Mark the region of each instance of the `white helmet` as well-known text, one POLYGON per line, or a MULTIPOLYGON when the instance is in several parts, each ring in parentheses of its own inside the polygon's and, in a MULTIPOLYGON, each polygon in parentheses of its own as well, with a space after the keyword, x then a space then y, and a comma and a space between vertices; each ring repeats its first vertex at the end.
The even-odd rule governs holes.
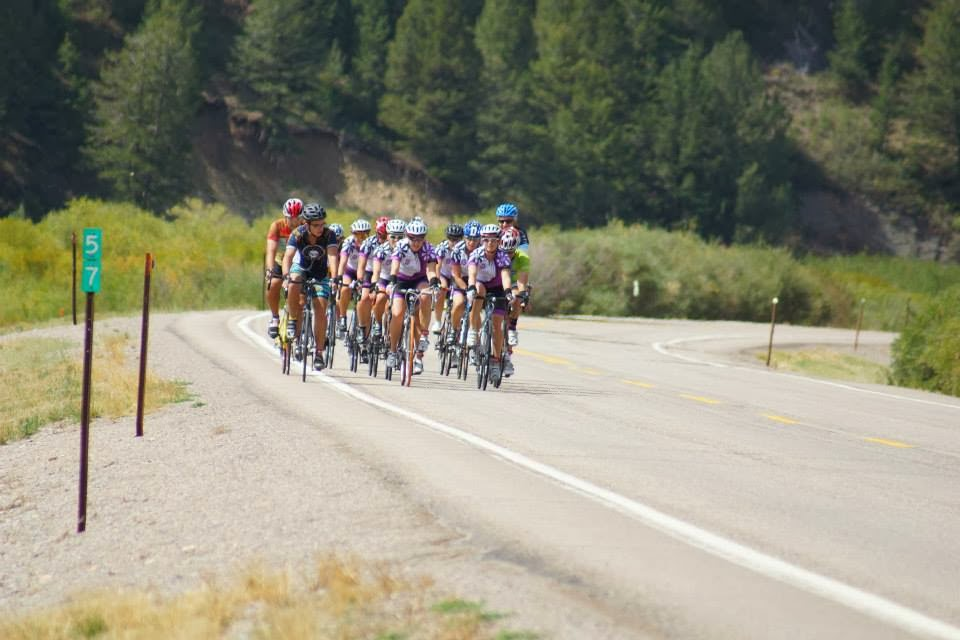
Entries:
POLYGON ((358 219, 351 224, 351 232, 368 232, 372 229, 368 220, 362 219, 358 219))
POLYGON ((481 236, 500 236, 500 229, 499 225, 495 224, 486 224, 481 229, 481 236))
POLYGON ((424 236, 427 232, 427 226, 420 220, 415 219, 406 225, 405 231, 408 236, 424 236))
POLYGON ((387 233, 396 235, 404 233, 406 224, 402 219, 391 219, 387 224, 387 233))
POLYGON ((500 248, 506 251, 511 251, 516 249, 519 244, 520 238, 519 233, 515 232, 515 228, 510 228, 504 231, 501 236, 500 248))

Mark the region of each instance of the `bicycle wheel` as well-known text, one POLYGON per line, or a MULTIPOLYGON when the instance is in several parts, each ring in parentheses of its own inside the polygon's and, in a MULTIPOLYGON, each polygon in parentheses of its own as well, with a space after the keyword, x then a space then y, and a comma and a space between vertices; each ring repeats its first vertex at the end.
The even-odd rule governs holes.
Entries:
POLYGON ((348 330, 346 342, 348 351, 350 358, 350 363, 349 367, 351 372, 356 372, 358 368, 360 349, 358 335, 357 317, 355 311, 353 311, 348 322, 348 330))
POLYGON ((313 332, 312 303, 308 295, 307 305, 302 315, 300 335, 300 342, 302 358, 302 381, 306 382, 306 378, 308 367, 308 360, 313 361, 315 351, 311 340, 313 332))
POLYGON ((458 343, 458 379, 467 380, 468 376, 469 348, 466 345, 466 339, 469 328, 469 314, 465 311, 461 322, 461 326, 457 337, 458 343))
POLYGON ((406 313, 403 321, 397 353, 400 366, 401 376, 400 378, 401 386, 407 386, 407 378, 412 374, 407 364, 407 357, 408 335, 410 331, 410 314, 406 313))
POLYGON ((489 373, 490 363, 492 356, 492 332, 490 310, 484 320, 481 330, 480 340, 482 344, 482 355, 479 356, 480 362, 480 370, 478 378, 478 387, 485 391, 489 380, 489 373))
POLYGON ((371 336, 369 340, 368 357, 368 375, 376 378, 380 355, 380 337, 371 336))
POLYGON ((325 355, 326 367, 332 368, 334 359, 336 340, 336 323, 337 317, 335 299, 332 295, 328 300, 327 307, 327 326, 325 340, 325 355))

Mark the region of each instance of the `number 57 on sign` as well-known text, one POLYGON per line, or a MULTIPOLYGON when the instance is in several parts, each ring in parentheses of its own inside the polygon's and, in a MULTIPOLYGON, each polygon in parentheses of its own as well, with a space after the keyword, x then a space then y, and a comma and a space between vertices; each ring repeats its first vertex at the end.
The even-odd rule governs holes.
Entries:
POLYGON ((82 290, 87 293, 96 293, 100 291, 101 285, 102 230, 98 228, 84 228, 83 233, 83 258, 82 281, 82 290))

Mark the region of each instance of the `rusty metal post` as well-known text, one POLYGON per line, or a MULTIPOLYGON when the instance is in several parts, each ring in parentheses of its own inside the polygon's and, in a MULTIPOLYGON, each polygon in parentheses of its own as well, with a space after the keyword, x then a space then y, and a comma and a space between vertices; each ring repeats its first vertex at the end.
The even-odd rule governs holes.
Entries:
POLYGON ((145 398, 145 393, 149 316, 150 284, 152 271, 154 264, 151 254, 147 253, 145 257, 145 269, 143 303, 141 335, 140 363, 139 374, 136 426, 136 437, 143 437, 143 421, 145 398))
POLYGON ((778 302, 778 297, 774 297, 772 300, 771 313, 771 322, 769 338, 768 351, 766 362, 766 366, 769 367, 771 362, 774 330, 776 319, 776 310, 778 302))
POLYGON ((92 370, 93 336, 94 306, 94 292, 87 293, 86 308, 84 350, 81 407, 81 446, 78 517, 77 532, 81 533, 85 531, 86 523, 86 514, 88 466, 90 408, 90 402, 92 370))
POLYGON ((72 312, 73 324, 77 326, 77 242, 76 233, 74 230, 72 233, 72 312))

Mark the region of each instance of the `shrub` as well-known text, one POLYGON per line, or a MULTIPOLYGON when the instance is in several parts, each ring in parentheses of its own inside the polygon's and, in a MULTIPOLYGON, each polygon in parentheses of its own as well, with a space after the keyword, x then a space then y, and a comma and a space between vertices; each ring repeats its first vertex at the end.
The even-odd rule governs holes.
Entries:
POLYGON ((892 380, 897 385, 914 387, 954 395, 960 395, 960 286, 955 286, 934 297, 925 308, 908 322, 898 339, 894 342, 892 350, 893 357, 892 380))

